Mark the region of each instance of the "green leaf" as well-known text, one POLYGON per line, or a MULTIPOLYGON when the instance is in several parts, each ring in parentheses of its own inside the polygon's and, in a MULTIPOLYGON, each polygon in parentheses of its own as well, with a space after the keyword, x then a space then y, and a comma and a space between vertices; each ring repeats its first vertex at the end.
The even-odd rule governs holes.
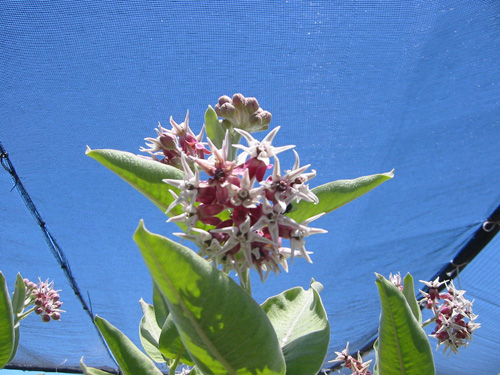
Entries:
POLYGON ((195 364, 194 363, 188 353, 180 337, 177 329, 171 315, 169 315, 166 320, 162 328, 161 334, 159 340, 159 350, 166 358, 175 359, 180 355, 180 358, 183 363, 191 366, 195 364))
POLYGON ((12 302, 13 313, 16 315, 21 314, 24 308, 24 303, 26 295, 26 289, 22 276, 18 272, 16 279, 15 285, 15 289, 13 293, 12 302))
POLYGON ((220 149, 225 135, 225 131, 222 126, 220 122, 214 109, 210 105, 205 113, 205 123, 207 135, 216 147, 220 149))
POLYGON ((145 351, 155 362, 160 363, 164 363, 165 361, 160 352, 158 343, 161 331, 161 329, 158 325, 156 321, 153 305, 148 304, 141 299, 140 302, 143 313, 139 328, 140 338, 141 343, 145 351))
POLYGON ((136 347, 130 339, 119 330, 104 319, 96 315, 94 321, 105 340, 124 375, 136 375, 140 374, 157 375, 162 375, 162 373, 155 365, 149 357, 148 357, 136 347))
POLYGON ((376 283, 379 291, 382 311, 380 319, 377 358, 379 375, 434 375, 435 371, 430 343, 424 331, 415 317, 403 294, 395 285, 377 273, 376 283))
POLYGON ((14 328, 13 309, 4 275, 0 271, 0 369, 8 364, 13 352, 15 336, 14 328))
MULTIPOLYGON (((378 336, 373 345, 374 355, 375 353, 375 358, 379 359, 378 358, 378 336)), ((376 361, 373 366, 373 375, 380 375, 379 372, 379 370, 378 361, 376 361)))
POLYGON ((414 316, 420 325, 422 325, 422 313, 416 298, 415 293, 413 278, 408 272, 403 281, 403 294, 406 299, 408 304, 412 311, 414 316))
POLYGON ((173 319, 182 341, 194 362, 203 373, 209 374, 240 375, 259 374, 276 375, 285 373, 285 362, 275 333, 271 323, 262 308, 241 288, 227 275, 218 270, 188 248, 161 236, 148 232, 141 221, 134 237, 154 281, 166 299, 173 319))
POLYGON ((153 283, 153 302, 154 310, 156 321, 159 327, 163 327, 164 324, 169 314, 168 306, 163 296, 154 282, 153 283))
MULTIPOLYGON (((142 158, 131 153, 115 150, 104 149, 102 150, 93 150, 87 149, 86 154, 114 172, 153 202, 162 212, 166 211, 169 205, 173 202, 173 198, 169 190, 170 189, 178 194, 179 190, 163 182, 162 179, 184 179, 184 173, 180 170, 171 166, 163 164, 159 162, 142 158)), ((181 206, 176 206, 169 212, 169 216, 175 216, 182 213, 181 206)), ((181 228, 185 228, 184 224, 180 223, 181 228)))
POLYGON ((109 375, 110 373, 101 370, 86 366, 83 361, 83 356, 80 361, 80 367, 82 370, 84 375, 109 375))
POLYGON ((20 338, 20 324, 18 321, 17 325, 15 322, 14 327, 14 342, 12 352, 10 357, 7 363, 10 363, 14 358, 17 352, 18 347, 20 338))
POLYGON ((305 220, 321 213, 328 213, 344 205, 365 194, 387 180, 391 179, 394 175, 393 171, 387 173, 370 175, 350 180, 342 180, 334 181, 311 189, 319 199, 319 203, 316 204, 302 200, 292 206, 288 216, 300 223, 305 220))
POLYGON ((324 287, 313 280, 311 284, 311 288, 307 291, 300 287, 290 289, 265 301, 262 307, 267 314, 273 325, 285 357, 287 375, 313 375, 318 374, 327 352, 330 336, 330 328, 327 316, 318 292, 324 287))

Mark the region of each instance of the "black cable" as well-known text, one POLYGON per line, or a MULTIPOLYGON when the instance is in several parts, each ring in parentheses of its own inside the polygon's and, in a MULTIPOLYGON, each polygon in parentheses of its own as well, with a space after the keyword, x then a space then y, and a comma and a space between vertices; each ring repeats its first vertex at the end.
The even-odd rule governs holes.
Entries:
MULTIPOLYGON (((440 281, 448 281, 452 280, 481 252, 500 230, 500 205, 496 209, 470 239, 451 261, 439 270, 430 280, 435 280, 438 276, 440 281)), ((362 356, 373 349, 373 345, 377 338, 377 331, 374 332, 374 337, 358 351, 362 356)), ((342 369, 342 363, 338 363, 328 369, 329 373, 342 369)), ((443 283, 438 290, 441 291, 446 287, 443 283)), ((429 288, 425 287, 422 291, 427 292, 429 288)), ((423 296, 419 295, 418 301, 422 300, 423 296)), ((420 305, 421 310, 425 306, 420 305)))
MULTIPOLYGON (((105 341, 97 327, 94 323, 92 307, 89 307, 82 295, 75 279, 73 275, 68 261, 62 249, 48 229, 45 222, 42 218, 39 212, 20 179, 12 163, 6 150, 0 141, 0 162, 3 167, 11 176, 14 182, 14 186, 17 190, 26 207, 40 227, 45 240, 51 252, 63 271, 74 293, 80 302, 84 310, 90 318, 111 359, 116 363, 105 341)), ((40 368, 34 370, 43 371, 50 371, 54 369, 40 368)), ((16 369, 24 369, 17 365, 16 369)), ((62 371, 59 367, 57 371, 62 371)))

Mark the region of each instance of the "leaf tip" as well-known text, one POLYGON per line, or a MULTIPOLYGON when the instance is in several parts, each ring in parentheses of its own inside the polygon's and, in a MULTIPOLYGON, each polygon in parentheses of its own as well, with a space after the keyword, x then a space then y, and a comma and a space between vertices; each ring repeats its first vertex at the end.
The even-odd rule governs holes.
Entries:
POLYGON ((314 278, 311 279, 310 287, 315 290, 317 291, 315 292, 321 293, 324 288, 323 284, 314 280, 314 278))

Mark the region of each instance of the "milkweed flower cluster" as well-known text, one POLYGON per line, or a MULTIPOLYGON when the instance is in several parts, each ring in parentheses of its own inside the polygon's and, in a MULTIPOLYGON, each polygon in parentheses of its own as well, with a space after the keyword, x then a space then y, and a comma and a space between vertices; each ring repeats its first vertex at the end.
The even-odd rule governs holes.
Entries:
POLYGON ((34 310, 37 315, 40 315, 43 322, 48 322, 51 320, 60 320, 62 311, 60 308, 63 302, 60 299, 59 290, 54 290, 54 281, 50 282, 47 280, 43 283, 39 277, 38 285, 25 278, 24 281, 26 293, 25 303, 25 307, 35 304, 34 310))
POLYGON ((465 291, 456 289, 452 281, 446 282, 440 282, 438 277, 434 281, 428 282, 420 280, 429 288, 427 292, 421 291, 424 297, 423 301, 426 307, 431 310, 434 315, 432 319, 436 325, 434 330, 430 336, 438 340, 437 349, 441 345, 445 346, 444 353, 448 350, 456 354, 460 347, 467 346, 472 337, 473 332, 480 327, 480 323, 475 323, 477 316, 472 310, 473 301, 468 300, 464 297, 465 291), (439 288, 444 284, 446 291, 443 293, 439 293, 439 288))
POLYGON ((254 98, 245 98, 239 93, 232 98, 221 96, 215 110, 224 117, 226 132, 219 149, 208 137, 206 142, 202 142, 203 134, 195 135, 190 128, 188 115, 183 123, 179 124, 171 119, 172 130, 158 128, 158 138, 146 138, 148 148, 141 148, 141 151, 149 153, 151 158, 181 169, 184 173, 183 180, 165 179, 165 183, 178 190, 169 190, 174 198, 166 213, 178 212, 179 206, 182 213, 171 217, 168 221, 182 223, 187 228, 184 233, 175 233, 180 237, 191 241, 198 246, 200 255, 210 260, 226 272, 233 270, 239 274, 249 269, 256 270, 263 281, 273 272, 288 271, 287 259, 297 256, 312 262, 305 248, 305 238, 313 234, 327 232, 322 229, 309 227, 310 223, 322 215, 317 215, 299 223, 287 216, 287 211, 292 204, 301 200, 317 203, 318 199, 306 183, 317 174, 314 170, 307 172, 310 165, 300 166, 299 155, 295 152, 295 162, 292 168, 283 172, 277 155, 296 146, 275 147, 272 143, 279 130, 279 126, 267 134, 261 142, 244 129, 256 131, 267 127, 271 117, 270 113, 261 109, 254 98), (247 145, 231 144, 232 133, 245 139, 247 145), (232 148, 240 150, 240 154, 232 159, 232 148), (285 246, 284 240, 289 241, 289 247, 285 246))
POLYGON ((329 362, 335 362, 342 361, 344 367, 349 369, 352 371, 351 375, 371 375, 373 374, 369 371, 369 367, 372 361, 372 359, 364 363, 361 356, 358 351, 357 359, 349 355, 349 342, 348 342, 345 349, 340 352, 334 352, 338 356, 333 360, 329 362))

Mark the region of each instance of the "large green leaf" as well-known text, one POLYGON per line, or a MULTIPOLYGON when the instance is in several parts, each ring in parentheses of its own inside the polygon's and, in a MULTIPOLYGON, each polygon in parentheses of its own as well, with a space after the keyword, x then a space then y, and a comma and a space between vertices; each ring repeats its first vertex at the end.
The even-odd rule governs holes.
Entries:
POLYGON ((0 271, 0 369, 9 363, 14 346, 15 333, 14 328, 13 309, 4 275, 0 271))
POLYGON ((378 374, 383 375, 434 375, 435 371, 431 347, 428 338, 413 313, 402 292, 392 283, 378 273, 376 282, 379 292, 382 310, 380 321, 377 355, 378 374))
POLYGON ((316 375, 320 369, 327 352, 330 336, 330 328, 327 316, 319 294, 323 287, 320 283, 313 281, 310 289, 306 291, 300 287, 290 289, 265 301, 262 307, 267 314, 273 325, 285 357, 287 375, 316 375))
POLYGON ((360 177, 355 179, 334 181, 311 189, 319 199, 319 203, 316 204, 302 200, 292 205, 291 210, 287 215, 299 223, 321 213, 328 213, 344 205, 365 194, 387 180, 391 179, 394 175, 393 170, 391 172, 360 177))
MULTIPOLYGON (((115 150, 106 149, 98 150, 92 150, 88 149, 86 154, 114 172, 148 198, 160 209, 165 212, 173 199, 169 189, 178 193, 178 189, 168 185, 161 180, 165 179, 184 179, 184 173, 179 169, 154 161, 139 157, 131 153, 115 150)), ((182 213, 181 207, 177 206, 170 211, 169 215, 174 216, 182 213)))
POLYGON ((419 324, 422 325, 422 313, 416 298, 415 293, 413 278, 408 272, 403 281, 403 294, 415 317, 419 324))
POLYGON ((156 321, 153 305, 148 304, 141 299, 140 302, 143 314, 139 327, 140 340, 144 350, 155 362, 160 363, 164 363, 165 361, 160 352, 158 343, 161 331, 161 329, 158 325, 156 321))
POLYGON ((131 340, 119 330, 104 319, 96 315, 94 321, 105 340, 124 375, 137 375, 141 374, 156 375, 162 375, 162 373, 155 365, 152 360, 139 350, 131 340))
POLYGON ((193 360, 202 372, 207 374, 236 375, 256 374, 276 375, 285 373, 285 364, 279 343, 271 323, 262 308, 240 287, 227 275, 218 270, 191 250, 166 238, 148 232, 141 221, 134 237, 154 281, 165 297, 171 314, 182 341, 193 360))

